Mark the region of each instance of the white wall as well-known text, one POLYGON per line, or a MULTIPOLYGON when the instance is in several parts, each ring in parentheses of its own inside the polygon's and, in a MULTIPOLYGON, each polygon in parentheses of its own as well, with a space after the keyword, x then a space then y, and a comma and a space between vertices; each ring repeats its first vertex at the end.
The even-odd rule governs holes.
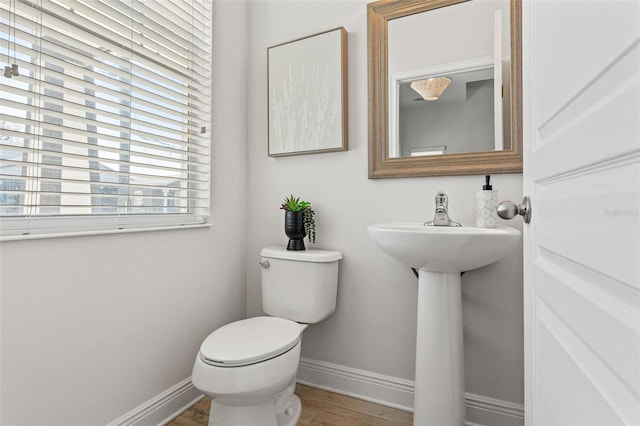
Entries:
POLYGON ((119 417, 190 376, 194 358, 203 339, 214 328, 245 316, 245 273, 247 169, 246 156, 246 93, 243 88, 246 78, 246 33, 238 30, 238 23, 246 22, 246 3, 217 2, 214 11, 215 62, 225 64, 214 72, 214 103, 212 201, 213 227, 205 229, 7 242, 0 245, 1 325, 1 425, 102 425, 119 417), (229 33, 234 33, 234 43, 228 43, 229 33))
MULTIPOLYGON (((474 221, 474 191, 481 188, 483 176, 472 176, 368 180, 367 175, 367 56, 366 1, 349 1, 260 1, 250 2, 249 18, 250 39, 248 87, 251 93, 248 114, 249 183, 249 233, 247 249, 247 304, 249 317, 261 314, 258 256, 261 246, 286 243, 283 227, 283 212, 278 209, 282 199, 292 193, 312 202, 316 212, 318 233, 316 248, 340 249, 345 256, 341 264, 338 307, 333 316, 305 331, 302 357, 405 379, 414 379, 417 281, 412 272, 378 250, 367 235, 366 225, 387 221, 424 221, 433 217, 435 192, 442 190, 449 194, 451 217, 457 221, 474 221), (343 152, 274 158, 267 157, 267 96, 266 53, 267 47, 344 25, 349 34, 349 151, 343 152)), ((522 271, 520 251, 491 267, 467 273, 463 278, 463 299, 467 391, 499 399, 521 403, 523 399, 522 332, 522 271)), ((499 190, 501 199, 521 200, 521 175, 494 175, 494 188, 499 190)), ((520 227, 520 221, 513 221, 508 225, 520 227)))

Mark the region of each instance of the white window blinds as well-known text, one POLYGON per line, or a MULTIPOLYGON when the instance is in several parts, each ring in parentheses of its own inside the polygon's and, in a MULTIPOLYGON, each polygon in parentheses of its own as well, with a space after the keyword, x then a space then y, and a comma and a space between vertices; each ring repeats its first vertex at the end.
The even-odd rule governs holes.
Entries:
POLYGON ((210 100, 211 42, 211 0, 1 0, 0 62, 9 67, 0 78, 2 99, 0 122, 0 216, 3 236, 12 235, 188 225, 206 222, 209 212, 210 100))

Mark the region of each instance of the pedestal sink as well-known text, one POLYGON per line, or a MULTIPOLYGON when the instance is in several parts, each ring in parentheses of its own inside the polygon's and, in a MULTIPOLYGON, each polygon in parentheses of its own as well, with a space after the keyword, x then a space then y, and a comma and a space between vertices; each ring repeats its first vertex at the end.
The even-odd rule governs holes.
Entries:
POLYGON ((415 387, 414 402, 414 425, 425 426, 464 426, 464 380, 461 293, 461 273, 493 263, 517 248, 517 243, 520 239, 520 231, 507 227, 494 228, 427 226, 417 223, 387 223, 368 226, 369 234, 383 252, 409 267, 419 268, 415 387))

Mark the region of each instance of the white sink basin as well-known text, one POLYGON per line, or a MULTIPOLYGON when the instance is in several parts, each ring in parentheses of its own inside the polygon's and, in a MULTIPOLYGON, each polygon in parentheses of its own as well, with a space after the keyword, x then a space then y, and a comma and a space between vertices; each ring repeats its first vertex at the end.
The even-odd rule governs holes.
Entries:
POLYGON ((435 272, 457 272, 466 271, 485 266, 498 260, 516 248, 516 244, 520 238, 520 231, 509 227, 487 228, 480 228, 472 226, 453 227, 437 226, 425 226, 420 223, 386 223, 368 226, 368 231, 371 237, 383 252, 410 267, 435 272))

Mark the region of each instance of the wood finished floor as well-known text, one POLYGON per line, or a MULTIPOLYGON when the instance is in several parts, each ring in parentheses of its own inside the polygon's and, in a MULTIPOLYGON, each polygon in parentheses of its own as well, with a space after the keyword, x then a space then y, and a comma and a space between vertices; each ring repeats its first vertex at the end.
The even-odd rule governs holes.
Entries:
MULTIPOLYGON (((296 388, 296 394, 300 397, 302 404, 302 413, 297 425, 302 426, 372 426, 395 425, 412 425, 412 413, 379 405, 354 398, 299 384, 296 388)), ((204 398, 171 422, 166 426, 207 426, 210 404, 210 398, 204 398)))

